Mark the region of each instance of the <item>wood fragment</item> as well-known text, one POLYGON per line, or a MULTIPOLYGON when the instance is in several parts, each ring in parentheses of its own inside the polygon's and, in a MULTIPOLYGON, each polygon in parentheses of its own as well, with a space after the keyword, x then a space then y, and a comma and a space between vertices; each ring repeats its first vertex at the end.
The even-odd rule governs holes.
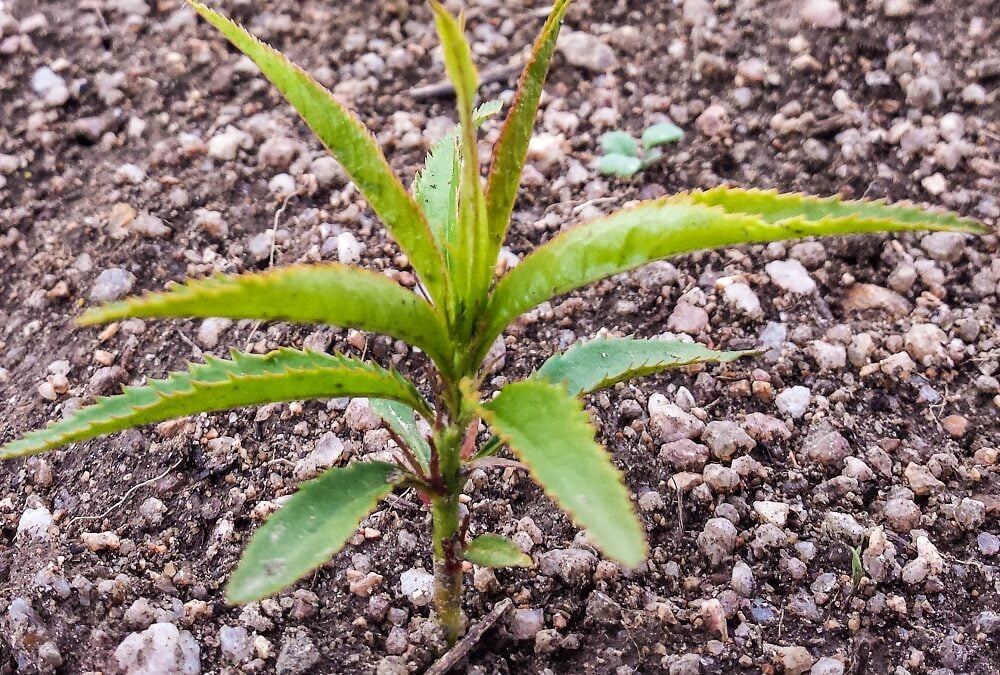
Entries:
MULTIPOLYGON (((438 83, 412 88, 408 93, 413 99, 418 100, 455 95, 454 85, 449 81, 443 81, 438 83)), ((504 81, 519 73, 523 67, 520 63, 515 63, 483 72, 480 79, 482 85, 504 81)))
POLYGON ((514 606, 510 598, 505 598, 496 604, 490 612, 485 616, 459 641, 427 670, 425 675, 443 675, 448 672, 465 658, 488 631, 514 606))

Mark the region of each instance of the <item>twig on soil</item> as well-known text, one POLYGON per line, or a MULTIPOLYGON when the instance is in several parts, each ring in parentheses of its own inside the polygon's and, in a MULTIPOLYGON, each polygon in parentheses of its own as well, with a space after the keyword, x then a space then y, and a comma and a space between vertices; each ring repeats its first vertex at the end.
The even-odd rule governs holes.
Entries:
POLYGON ((138 490, 165 477, 178 466, 182 463, 183 458, 176 462, 162 473, 135 485, 124 494, 121 499, 99 515, 81 516, 74 517, 67 523, 66 528, 68 529, 76 522, 88 520, 100 520, 106 517, 115 510, 121 506, 138 490))
POLYGON ((467 635, 458 642, 426 671, 426 675, 442 675, 448 672, 470 653, 474 646, 480 641, 485 633, 490 629, 513 607, 513 603, 508 597, 495 604, 491 611, 478 622, 474 627, 470 629, 467 635))
MULTIPOLYGON (((413 99, 418 100, 454 95, 455 91, 454 86, 451 82, 443 82, 412 88, 408 92, 413 99)), ((481 85, 504 81, 520 72, 523 64, 513 63, 483 72, 481 76, 481 85)))
MULTIPOLYGON (((291 199, 298 196, 302 193, 302 189, 298 189, 285 197, 280 206, 275 213, 272 224, 272 235, 267 268, 270 269, 274 264, 276 249, 276 238, 279 220, 285 211, 291 199)), ((249 351, 252 344, 252 340, 253 336, 262 324, 262 320, 257 320, 250 331, 243 351, 249 351)))

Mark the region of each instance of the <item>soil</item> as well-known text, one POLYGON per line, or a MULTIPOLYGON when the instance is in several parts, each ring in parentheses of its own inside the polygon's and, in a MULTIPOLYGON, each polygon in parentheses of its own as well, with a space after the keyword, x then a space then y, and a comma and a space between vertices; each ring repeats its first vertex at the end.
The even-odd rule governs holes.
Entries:
MULTIPOLYGON (((1000 673, 998 446, 997 237, 944 242, 906 234, 753 247, 694 255, 618 277, 545 305, 507 332, 505 361, 492 385, 525 375, 554 351, 601 331, 648 336, 680 331, 679 305, 700 307, 682 331, 714 347, 743 349, 771 336, 767 355, 725 366, 673 372, 617 387, 587 400, 597 425, 639 502, 653 552, 647 564, 632 573, 586 556, 581 576, 513 569, 469 578, 465 607, 472 622, 506 597, 519 609, 542 609, 543 632, 521 611, 499 621, 456 670, 476 673, 796 672, 961 673, 1000 673), (735 422, 755 437, 746 459, 671 464, 661 396, 685 409, 685 422, 735 422), (776 284, 766 264, 796 258, 818 289, 797 295, 776 284), (736 524, 737 541, 716 560, 700 536, 718 517, 736 524), (773 396, 796 386, 808 388, 808 409, 798 418, 777 407, 773 396), (760 314, 728 302, 723 288, 740 280, 760 298, 760 314), (890 303, 858 312, 860 283, 892 288, 890 303), (755 502, 785 503, 791 513, 782 527, 767 524, 755 502), (718 463, 738 468, 736 485, 719 486, 718 463), (855 544, 863 554, 862 571, 851 566, 855 544), (899 518, 900 499, 917 512, 899 518)), ((103 271, 119 268, 133 274, 132 293, 189 277, 335 258, 347 232, 364 247, 360 263, 413 283, 396 249, 350 185, 320 162, 322 148, 262 78, 176 0, 0 1, 0 351, 0 440, 9 440, 125 383, 139 383, 234 346, 262 352, 284 345, 339 350, 394 364, 426 385, 423 357, 384 337, 303 326, 126 321, 109 330, 73 327, 103 271), (212 157, 209 141, 232 125, 245 133, 233 159, 212 157), (51 68, 63 85, 37 81, 42 67, 51 68), (221 229, 199 208, 218 212, 228 227, 221 229)), ((520 257, 562 228, 639 198, 721 183, 938 204, 995 226, 998 217, 1000 28, 993 0, 869 0, 623 2, 577 0, 566 24, 611 46, 613 63, 586 68, 588 53, 557 53, 508 247, 520 257), (634 132, 668 117, 687 131, 662 162, 630 180, 604 179, 594 169, 599 135, 612 127, 634 132)), ((214 414, 120 434, 0 467, 0 672, 116 672, 118 644, 155 621, 174 623, 198 642, 201 672, 421 673, 441 650, 427 607, 401 594, 400 575, 429 563, 426 516, 413 493, 385 502, 346 551, 294 589, 247 609, 226 607, 221 589, 254 527, 297 484, 296 468, 328 431, 346 443, 343 461, 383 450, 387 434, 351 421, 344 400, 214 414), (247 654, 224 654, 219 631, 226 626, 246 629, 247 654), (17 533, 26 510, 43 508, 54 518, 47 531, 17 533), (353 582, 371 572, 381 576, 370 597, 353 582)), ((444 77, 428 8, 419 2, 229 1, 216 3, 326 82, 369 123, 407 184, 453 113, 448 97, 414 99, 410 91, 444 77)), ((521 474, 491 469, 468 486, 476 527, 515 536, 536 558, 589 548, 571 525, 521 474)), ((545 14, 545 3, 482 1, 469 11, 469 28, 484 73, 522 58, 545 14)), ((483 86, 482 97, 509 100, 514 76, 483 86)), ((495 121, 486 125, 484 151, 499 132, 495 121)), ((688 436, 711 446, 699 427, 688 436)))

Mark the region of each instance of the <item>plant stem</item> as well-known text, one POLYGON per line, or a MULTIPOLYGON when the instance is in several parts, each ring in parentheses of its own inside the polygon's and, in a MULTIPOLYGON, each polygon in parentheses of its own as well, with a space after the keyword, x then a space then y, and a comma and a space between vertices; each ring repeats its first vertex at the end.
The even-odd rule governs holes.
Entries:
POLYGON ((452 423, 440 435, 438 445, 440 457, 440 480, 444 488, 444 494, 432 498, 433 537, 435 590, 435 607, 448 644, 453 645, 462 634, 462 619, 461 604, 463 585, 462 561, 461 554, 463 544, 459 512, 460 476, 460 456, 464 429, 452 423))
POLYGON ((453 645, 462 634, 462 619, 461 604, 463 584, 462 564, 460 555, 458 498, 457 494, 451 497, 433 499, 433 519, 435 598, 435 607, 446 639, 449 645, 453 645))

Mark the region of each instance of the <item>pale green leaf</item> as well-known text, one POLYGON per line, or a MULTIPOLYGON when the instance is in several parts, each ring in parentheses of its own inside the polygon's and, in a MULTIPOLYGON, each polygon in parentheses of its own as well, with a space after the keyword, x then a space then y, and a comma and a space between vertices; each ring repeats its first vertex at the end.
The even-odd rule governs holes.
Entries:
POLYGON ((653 125, 646 129, 642 137, 643 148, 647 151, 657 146, 678 141, 682 139, 684 135, 683 130, 674 124, 665 122, 653 125))
POLYGON ((391 169, 375 139, 367 128, 325 88, 279 52, 265 44, 236 24, 200 3, 189 0, 192 7, 260 68, 261 72, 273 83, 338 161, 395 238, 435 300, 441 303, 445 298, 447 281, 444 275, 443 258, 435 246, 428 223, 417 204, 391 169))
POLYGON ((929 211, 906 205, 887 205, 881 202, 849 202, 831 198, 824 199, 762 191, 720 188, 648 201, 566 230, 532 252, 496 285, 488 312, 490 319, 479 339, 476 360, 478 364, 491 343, 509 322, 543 301, 601 279, 664 258, 700 250, 813 236, 919 230, 944 230, 975 233, 987 231, 979 223, 953 214, 929 211))
POLYGON ((233 605, 257 601, 278 592, 327 562, 340 550, 357 529, 359 524, 400 481, 403 474, 395 467, 386 463, 366 462, 328 470, 316 479, 304 483, 296 493, 255 532, 226 588, 226 600, 233 605))
POLYGON ((543 489, 579 526, 587 529, 590 536, 604 554, 628 567, 635 567, 645 558, 647 550, 643 529, 634 511, 620 472, 612 464, 609 454, 595 441, 593 428, 580 402, 562 387, 542 380, 528 379, 505 386, 496 398, 481 406, 479 412, 497 435, 503 439, 527 468, 532 477, 543 489))
POLYGON ((449 363, 450 350, 445 326, 438 313, 423 299, 382 274, 336 263, 311 265, 296 265, 237 276, 221 276, 189 281, 164 292, 156 292, 91 309, 79 319, 79 324, 88 325, 125 318, 214 317, 260 319, 307 323, 321 323, 386 334, 420 347, 443 368, 449 363))
POLYGON ((584 395, 613 385, 619 382, 660 372, 670 369, 704 363, 729 362, 744 356, 756 353, 752 351, 715 351, 700 344, 669 340, 622 338, 600 338, 588 342, 576 344, 564 352, 550 357, 534 376, 566 387, 571 395, 584 395))
POLYGON ((412 407, 398 401, 386 399, 370 399, 369 403, 372 408, 407 445, 415 455, 421 466, 425 470, 429 469, 430 455, 430 448, 426 438, 417 425, 416 412, 412 407))
POLYGON ((274 402, 353 396, 391 398, 428 414, 429 407, 411 383, 395 371, 345 356, 281 349, 262 356, 232 352, 232 360, 223 360, 207 355, 204 364, 193 365, 187 372, 173 374, 162 380, 154 380, 142 387, 126 387, 123 394, 99 399, 65 419, 33 432, 0 448, 0 459, 34 454, 53 448, 138 426, 203 412, 210 412, 274 402))
POLYGON ((642 160, 636 157, 614 153, 611 153, 600 156, 598 163, 599 171, 604 175, 611 175, 623 177, 630 177, 634 175, 642 169, 642 160))
POLYGON ((502 110, 503 103, 499 98, 481 103, 475 110, 473 114, 473 121, 477 128, 481 126, 492 117, 496 115, 502 110))
MULTIPOLYGON (((427 218, 439 247, 443 252, 446 263, 454 276, 453 253, 457 244, 457 215, 460 172, 458 145, 460 141, 457 128, 437 141, 426 159, 423 170, 416 177, 413 190, 416 198, 427 218)), ((501 110, 503 103, 497 99, 482 104, 473 112, 473 121, 478 127, 501 110)))
POLYGON ((465 559, 482 567, 533 567, 533 560, 521 550, 511 539, 495 534, 485 534, 476 538, 465 547, 463 555, 465 559))
POLYGON ((453 257, 456 262, 454 280, 455 296, 452 308, 452 326, 459 326, 462 333, 469 331, 472 321, 484 304, 495 261, 487 259, 488 239, 486 204, 481 179, 477 140, 477 127, 473 118, 473 109, 479 82, 478 72, 472 60, 471 48, 465 37, 463 21, 453 16, 436 0, 431 0, 437 30, 442 43, 446 69, 455 89, 460 123, 461 150, 457 240, 457 246, 453 257))
POLYGON ((616 154, 636 158, 639 154, 638 145, 635 139, 629 133, 622 131, 612 131, 602 134, 599 140, 601 146, 604 152, 608 154, 616 154))
POLYGON ((516 95, 503 125, 499 139, 495 145, 489 173, 486 198, 489 227, 491 260, 496 260, 505 237, 515 202, 540 99, 558 37, 570 0, 556 0, 544 25, 534 44, 531 54, 520 76, 516 95))

